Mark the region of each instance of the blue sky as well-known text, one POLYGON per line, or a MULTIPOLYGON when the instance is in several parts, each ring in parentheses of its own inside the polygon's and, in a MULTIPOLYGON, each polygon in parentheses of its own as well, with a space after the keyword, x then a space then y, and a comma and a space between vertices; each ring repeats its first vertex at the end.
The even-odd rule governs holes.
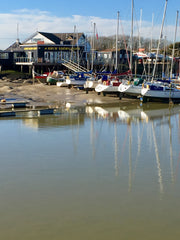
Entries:
MULTIPOLYGON (((29 1, 19 0, 16 1, 12 0, 5 0, 7 1, 2 1, 0 9, 0 30, 1 34, 0 39, 0 49, 4 49, 14 42, 17 37, 17 25, 19 30, 19 37, 21 41, 23 41, 36 31, 57 32, 73 32, 74 24, 79 32, 85 32, 88 36, 92 31, 92 22, 96 23, 98 34, 104 36, 115 34, 116 30, 117 16, 117 11, 120 11, 121 26, 119 32, 121 33, 130 34, 131 22, 131 0, 107 0, 101 1, 90 0, 92 1, 76 0, 63 1, 53 0, 49 1, 45 0, 33 0, 29 1)), ((158 39, 164 10, 165 0, 134 0, 134 35, 137 35, 139 31, 142 37, 150 37, 152 30, 152 15, 154 15, 153 33, 153 37, 158 39), (142 14, 141 29, 139 30, 140 22, 140 11, 142 14)), ((180 10, 180 0, 169 0, 167 6, 167 10, 164 31, 164 35, 166 35, 168 40, 173 40, 177 9, 180 10)), ((176 36, 177 41, 180 41, 180 31, 178 26, 177 38, 176 36)))

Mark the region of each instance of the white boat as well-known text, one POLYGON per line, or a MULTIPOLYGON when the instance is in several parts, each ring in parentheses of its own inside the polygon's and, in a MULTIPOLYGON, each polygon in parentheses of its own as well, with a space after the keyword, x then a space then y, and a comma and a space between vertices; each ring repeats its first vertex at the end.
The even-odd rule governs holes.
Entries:
MULTIPOLYGON (((143 87, 141 91, 142 99, 144 102, 154 100, 158 101, 175 102, 180 102, 180 89, 179 89, 174 85, 172 83, 168 84, 156 82, 154 82, 154 79, 157 62, 157 58, 159 51, 159 47, 160 45, 163 28, 166 11, 167 4, 167 0, 166 1, 163 18, 160 34, 159 39, 157 51, 155 63, 153 71, 152 79, 152 83, 147 84, 143 87)), ((171 74, 172 76, 172 72, 171 70, 171 74)))
POLYGON ((89 92, 87 91, 91 91, 95 90, 95 88, 99 82, 99 80, 98 79, 94 77, 91 77, 87 79, 84 85, 84 89, 86 92, 87 93, 89 92))
POLYGON ((121 83, 121 81, 117 78, 116 77, 112 79, 108 78, 106 80, 102 80, 102 82, 98 84, 97 85, 95 89, 95 90, 99 95, 102 92, 104 96, 107 94, 117 94, 119 97, 119 93, 118 88, 121 83))
POLYGON ((174 86, 173 87, 170 83, 169 85, 157 82, 153 83, 151 83, 145 84, 145 86, 141 89, 141 93, 143 102, 150 101, 158 101, 171 102, 169 101, 176 102, 180 102, 180 89, 179 89, 174 86))
POLYGON ((123 82, 123 83, 119 85, 118 91, 119 91, 121 95, 131 96, 135 96, 136 97, 141 95, 141 92, 143 80, 140 78, 135 78, 132 82, 127 80, 123 82))
POLYGON ((84 85, 87 80, 87 78, 88 80, 90 76, 86 73, 82 72, 78 72, 80 73, 76 73, 76 75, 73 75, 68 78, 66 78, 66 82, 69 88, 72 86, 77 87, 83 87, 84 89, 84 85))
POLYGON ((60 78, 62 79, 58 79, 57 83, 56 81, 56 86, 61 87, 67 87, 68 85, 66 82, 66 78, 60 78))
MULTIPOLYGON (((101 83, 97 84, 96 88, 95 86, 95 90, 99 95, 102 92, 104 96, 107 94, 117 94, 115 95, 119 96, 118 88, 121 83, 120 79, 117 77, 117 72, 118 60, 118 41, 119 23, 119 10, 117 13, 117 23, 116 40, 116 56, 115 71, 109 75, 104 75, 102 78, 102 79, 101 83)), ((118 74, 119 75, 121 75, 122 74, 118 74)))
POLYGON ((52 73, 48 73, 50 74, 48 75, 46 81, 47 79, 47 83, 50 85, 53 85, 57 83, 59 81, 60 82, 65 81, 64 73, 61 71, 53 71, 52 73))

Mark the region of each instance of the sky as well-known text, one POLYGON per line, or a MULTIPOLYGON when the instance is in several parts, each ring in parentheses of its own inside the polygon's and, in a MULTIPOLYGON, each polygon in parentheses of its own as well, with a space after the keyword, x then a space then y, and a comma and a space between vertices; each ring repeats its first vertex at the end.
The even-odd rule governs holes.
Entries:
MULTIPOLYGON (((20 0, 5 0, 1 2, 0 9, 0 49, 4 50, 16 41, 17 37, 22 42, 32 35, 37 31, 44 32, 58 33, 65 32, 73 32, 76 25, 76 32, 83 32, 88 36, 92 34, 93 30, 93 23, 96 23, 96 30, 99 36, 108 36, 115 35, 117 30, 117 13, 119 10, 119 34, 130 35, 131 33, 131 18, 132 0, 93 0, 89 1, 81 0, 68 0, 70 1, 53 0, 49 1, 45 0, 32 0, 28 1, 20 0)), ((148 38, 159 38, 165 5, 166 0, 134 0, 133 23, 133 35, 148 38)), ((163 36, 169 41, 174 41, 175 37, 175 31, 177 11, 180 10, 180 0, 168 0, 167 5, 165 23, 164 21, 163 36)), ((176 41, 180 41, 180 15, 179 13, 178 25, 176 37, 176 41)))

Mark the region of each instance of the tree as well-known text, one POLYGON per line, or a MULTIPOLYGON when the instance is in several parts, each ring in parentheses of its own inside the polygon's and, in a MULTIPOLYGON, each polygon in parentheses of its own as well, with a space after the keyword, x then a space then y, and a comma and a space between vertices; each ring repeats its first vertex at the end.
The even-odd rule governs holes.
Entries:
MULTIPOLYGON (((180 57, 180 42, 176 42, 175 45, 175 50, 174 57, 180 57)), ((171 45, 167 46, 167 55, 172 55, 173 45, 174 44, 169 44, 171 45)))

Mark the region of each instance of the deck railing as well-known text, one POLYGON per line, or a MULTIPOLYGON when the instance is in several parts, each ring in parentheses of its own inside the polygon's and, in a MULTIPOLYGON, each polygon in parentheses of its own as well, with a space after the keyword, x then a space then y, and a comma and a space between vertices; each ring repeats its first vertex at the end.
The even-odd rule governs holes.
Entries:
POLYGON ((15 58, 14 61, 17 63, 26 63, 35 62, 35 59, 34 58, 22 57, 17 57, 19 58, 15 58))

